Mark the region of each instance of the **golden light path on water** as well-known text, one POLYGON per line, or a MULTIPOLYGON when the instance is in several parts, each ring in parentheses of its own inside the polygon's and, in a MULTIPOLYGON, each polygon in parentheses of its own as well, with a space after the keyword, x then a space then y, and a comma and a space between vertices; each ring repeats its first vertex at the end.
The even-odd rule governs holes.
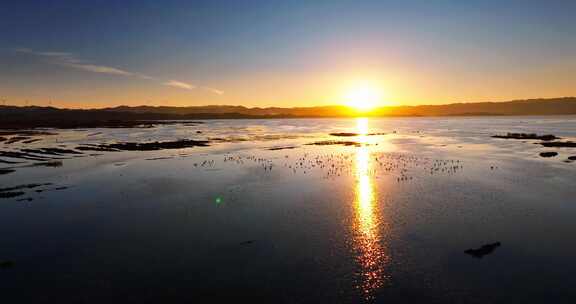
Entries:
POLYGON ((384 270, 389 261, 389 256, 385 249, 381 244, 381 238, 382 220, 377 208, 377 196, 373 181, 372 162, 372 157, 369 146, 365 145, 368 141, 368 118, 357 118, 357 131, 360 135, 358 139, 363 145, 357 148, 354 173, 356 178, 354 207, 355 219, 353 228, 354 242, 354 246, 357 253, 357 260, 360 267, 357 287, 362 292, 366 299, 370 299, 374 297, 375 292, 386 284, 388 277, 384 270))

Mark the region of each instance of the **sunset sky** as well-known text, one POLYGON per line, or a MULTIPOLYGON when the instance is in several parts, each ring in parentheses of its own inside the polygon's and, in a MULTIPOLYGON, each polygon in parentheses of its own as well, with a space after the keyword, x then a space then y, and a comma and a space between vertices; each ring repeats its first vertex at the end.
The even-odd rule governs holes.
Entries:
POLYGON ((103 107, 121 105, 157 105, 178 106, 220 104, 282 107, 342 104, 351 88, 361 83, 374 87, 381 93, 380 105, 407 105, 478 101, 499 101, 528 98, 576 96, 576 17, 576 1, 487 0, 453 1, 432 0, 412 1, 320 1, 303 0, 261 1, 59 1, 2 1, 0 15, 0 99, 7 99, 7 104, 55 105, 61 107, 103 107))

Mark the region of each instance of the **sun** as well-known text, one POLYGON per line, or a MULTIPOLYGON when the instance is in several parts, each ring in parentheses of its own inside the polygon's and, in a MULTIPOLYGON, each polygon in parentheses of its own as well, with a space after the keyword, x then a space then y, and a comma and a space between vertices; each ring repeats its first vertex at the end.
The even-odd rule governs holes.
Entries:
POLYGON ((381 103, 382 94, 381 90, 377 87, 373 85, 367 83, 363 83, 352 86, 346 93, 344 97, 346 105, 354 109, 359 112, 367 112, 372 110, 379 105, 380 101, 381 103))

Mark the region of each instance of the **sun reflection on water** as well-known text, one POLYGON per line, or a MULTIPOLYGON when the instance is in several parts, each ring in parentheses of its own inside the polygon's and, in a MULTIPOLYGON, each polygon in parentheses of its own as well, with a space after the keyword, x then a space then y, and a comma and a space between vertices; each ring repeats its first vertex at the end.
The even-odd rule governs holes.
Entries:
MULTIPOLYGON (((384 286, 388 278, 385 272, 385 267, 389 261, 389 256, 385 249, 380 242, 382 238, 381 232, 382 228, 382 221, 376 206, 376 194, 372 178, 371 159, 371 153, 368 146, 364 145, 357 148, 355 163, 355 175, 356 179, 354 208, 355 218, 353 229, 354 239, 354 247, 357 253, 357 260, 360 267, 357 287, 367 299, 373 298, 376 290, 384 286)), ((357 131, 360 135, 358 140, 363 143, 367 143, 368 129, 368 118, 359 118, 357 121, 357 131)))

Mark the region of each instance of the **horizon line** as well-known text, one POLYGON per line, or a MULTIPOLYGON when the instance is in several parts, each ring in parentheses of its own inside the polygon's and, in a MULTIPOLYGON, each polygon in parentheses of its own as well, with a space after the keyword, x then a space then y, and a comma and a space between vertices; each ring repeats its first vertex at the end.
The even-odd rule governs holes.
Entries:
MULTIPOLYGON (((0 107, 33 108, 51 108, 63 110, 101 110, 121 108, 137 108, 141 107, 156 108, 166 107, 167 108, 191 108, 214 107, 242 107, 248 109, 270 109, 274 108, 285 109, 320 108, 340 107, 343 108, 354 108, 350 106, 342 104, 335 104, 311 106, 296 106, 292 107, 270 106, 249 106, 243 105, 221 104, 195 105, 173 106, 175 105, 147 105, 143 104, 131 106, 130 105, 122 104, 116 106, 112 106, 96 108, 82 108, 60 107, 49 104, 45 106, 37 105, 14 105, 0 104, 0 107)), ((439 104, 394 105, 388 105, 375 107, 369 111, 371 112, 380 109, 388 108, 415 107, 446 106, 464 104, 470 104, 493 103, 491 104, 528 101, 568 99, 576 99, 576 96, 563 96, 559 97, 545 97, 521 99, 517 99, 498 101, 475 101, 455 102, 439 104)), ((6 99, 0 99, 0 101, 6 101, 6 99)), ((53 100, 49 103, 58 102, 53 100)))

